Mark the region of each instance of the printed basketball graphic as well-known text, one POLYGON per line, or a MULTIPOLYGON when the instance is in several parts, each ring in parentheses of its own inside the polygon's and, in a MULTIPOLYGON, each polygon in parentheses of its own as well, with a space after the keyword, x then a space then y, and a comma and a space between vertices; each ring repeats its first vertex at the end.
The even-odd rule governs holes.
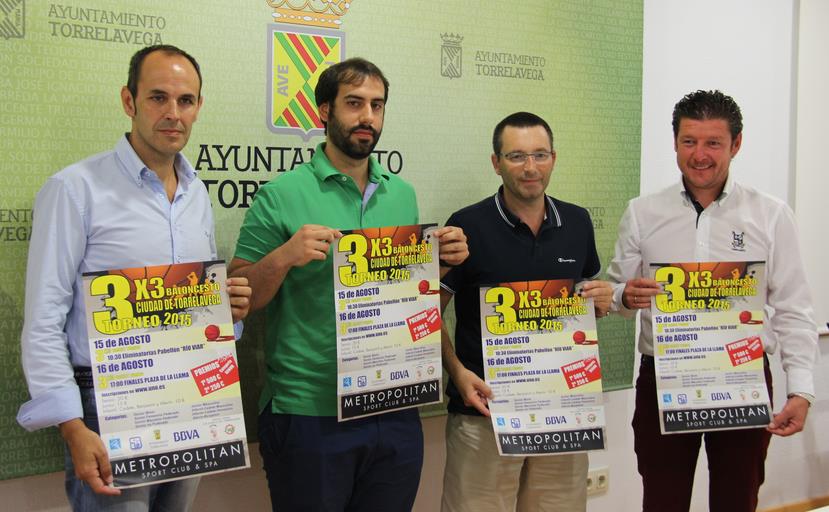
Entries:
MULTIPOLYGON (((401 226, 373 228, 366 228, 352 231, 355 233, 360 234, 368 238, 383 238, 387 237, 391 238, 391 242, 393 246, 408 245, 415 245, 421 242, 422 230, 421 225, 415 225, 411 226, 401 226)), ((430 240, 426 240, 428 243, 430 240)))
POLYGON ((440 288, 432 289, 429 281, 425 279, 419 282, 418 286, 418 290, 421 295, 429 295, 436 294, 440 293, 440 288))
POLYGON ((762 318, 758 319, 754 319, 752 311, 743 310, 745 311, 740 312, 738 317, 741 324, 750 325, 762 324, 763 322, 762 318))
POLYGON ((563 298, 570 297, 573 293, 573 288, 574 284, 572 280, 566 279, 561 280, 543 280, 523 282, 505 283, 500 284, 499 286, 510 288, 515 291, 516 295, 522 292, 529 291, 540 291, 541 298, 563 298))
POLYGON ((135 300, 136 289, 135 280, 148 279, 147 291, 152 292, 157 288, 150 278, 162 277, 164 287, 185 286, 199 284, 203 278, 204 270, 204 264, 199 262, 174 265, 163 265, 133 268, 110 271, 110 274, 125 276, 129 280, 130 288, 130 294, 127 299, 134 304, 135 300))
POLYGON ((204 329, 204 333, 207 340, 210 341, 216 340, 220 335, 220 328, 214 324, 210 324, 204 329))
POLYGON ((711 272, 711 279, 736 279, 745 277, 746 269, 746 262, 703 262, 701 263, 692 263, 673 264, 669 265, 683 269, 686 273, 707 271, 711 272))
POLYGON ((204 329, 204 334, 207 342, 222 341, 231 341, 235 340, 235 334, 228 334, 222 335, 219 325, 211 324, 204 329))
MULTIPOLYGON (((539 291, 541 296, 533 295, 543 300, 549 298, 566 298, 572 296, 574 292, 574 284, 573 280, 567 279, 562 279, 558 280, 543 280, 522 282, 502 283, 499 286, 505 287, 514 290, 516 298, 529 291, 532 292, 539 291)), ((518 311, 521 303, 517 298, 512 308, 518 311)))
POLYGON ((575 344, 580 345, 594 345, 598 344, 598 340, 588 339, 586 333, 580 330, 576 330, 578 331, 574 331, 572 338, 575 344))

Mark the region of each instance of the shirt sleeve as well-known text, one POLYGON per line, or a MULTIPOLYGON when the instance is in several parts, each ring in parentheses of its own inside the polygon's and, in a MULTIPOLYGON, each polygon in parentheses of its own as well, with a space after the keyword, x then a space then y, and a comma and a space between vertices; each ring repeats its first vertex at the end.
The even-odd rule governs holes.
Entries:
POLYGON ((264 187, 259 190, 253 203, 245 216, 240 232, 236 248, 235 257, 253 262, 257 262, 273 250, 287 241, 290 235, 284 234, 277 218, 279 210, 278 206, 277 193, 264 187))
POLYGON ((787 205, 782 204, 779 213, 772 226, 770 235, 773 245, 767 264, 767 303, 775 311, 770 320, 770 327, 778 341, 782 365, 787 377, 787 393, 802 392, 814 395, 813 368, 818 355, 817 332, 811 296, 801 257, 796 225, 793 213, 787 205))
POLYGON ((216 243, 215 230, 215 223, 212 209, 208 198, 206 213, 206 221, 207 225, 205 227, 209 235, 209 242, 211 258, 213 260, 217 260, 219 259, 217 247, 216 243))
POLYGON ((608 280, 613 284, 614 291, 610 310, 620 313, 623 317, 633 317, 637 311, 628 309, 622 304, 622 296, 626 282, 630 279, 642 276, 642 257, 640 247, 640 233, 635 214, 632 201, 625 211, 620 221, 616 243, 614 257, 608 268, 607 275, 608 280))
POLYGON ((32 399, 22 405, 17 416, 18 423, 27 430, 32 431, 54 425, 83 416, 80 394, 74 378, 67 338, 64 328, 69 310, 72 306, 77 273, 85 252, 86 242, 86 228, 81 211, 63 182, 51 177, 38 194, 35 201, 32 234, 29 248, 26 281, 24 323, 21 338, 22 365, 32 399))

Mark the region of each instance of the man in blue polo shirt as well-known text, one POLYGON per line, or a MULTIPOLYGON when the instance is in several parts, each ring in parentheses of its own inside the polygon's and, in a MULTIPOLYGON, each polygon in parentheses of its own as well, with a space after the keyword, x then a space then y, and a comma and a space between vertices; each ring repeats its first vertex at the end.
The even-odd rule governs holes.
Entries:
MULTIPOLYGON (((533 113, 517 112, 503 119, 494 129, 492 165, 504 184, 494 195, 454 213, 446 224, 461 227, 469 238, 470 258, 445 274, 441 284, 442 309, 454 296, 457 321, 453 348, 447 332, 443 331, 443 363, 450 377, 447 393, 450 400, 446 432, 447 455, 442 506, 443 512, 584 510, 586 505, 587 454, 583 453, 540 457, 501 457, 498 453, 486 401, 493 395, 483 379, 479 286, 502 282, 554 279, 592 279, 600 273, 601 267, 595 244, 592 222, 586 209, 545 195, 556 158, 551 128, 543 119, 533 113)), ((591 281, 584 285, 584 296, 594 298, 597 317, 606 316, 613 290, 607 282, 591 281)))

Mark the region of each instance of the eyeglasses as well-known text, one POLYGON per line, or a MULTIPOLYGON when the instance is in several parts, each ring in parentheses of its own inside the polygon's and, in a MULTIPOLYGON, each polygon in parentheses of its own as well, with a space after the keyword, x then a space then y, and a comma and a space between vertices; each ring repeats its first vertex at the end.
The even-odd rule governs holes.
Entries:
POLYGON ((551 159, 553 152, 547 151, 537 151, 531 153, 519 152, 501 153, 500 156, 502 156, 510 162, 514 164, 524 164, 530 157, 537 163, 546 163, 551 159))

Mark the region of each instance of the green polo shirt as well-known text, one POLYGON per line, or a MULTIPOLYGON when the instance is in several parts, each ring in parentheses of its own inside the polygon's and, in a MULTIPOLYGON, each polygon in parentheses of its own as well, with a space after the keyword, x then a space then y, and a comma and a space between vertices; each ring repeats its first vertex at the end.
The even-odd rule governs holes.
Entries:
MULTIPOLYGON (((305 224, 317 224, 343 230, 373 227, 418 224, 418 212, 414 188, 381 167, 373 157, 369 159, 369 180, 378 185, 364 206, 362 195, 353 180, 333 167, 323 150, 324 144, 319 144, 311 161, 266 184, 259 189, 242 225, 235 256, 248 261, 256 262, 284 243, 305 224)), ((336 385, 336 343, 332 250, 325 261, 313 261, 302 267, 295 267, 289 271, 280 289, 267 308, 267 328, 265 346, 266 380, 259 404, 261 410, 272 400, 272 412, 303 415, 332 416, 337 414, 336 385)))

